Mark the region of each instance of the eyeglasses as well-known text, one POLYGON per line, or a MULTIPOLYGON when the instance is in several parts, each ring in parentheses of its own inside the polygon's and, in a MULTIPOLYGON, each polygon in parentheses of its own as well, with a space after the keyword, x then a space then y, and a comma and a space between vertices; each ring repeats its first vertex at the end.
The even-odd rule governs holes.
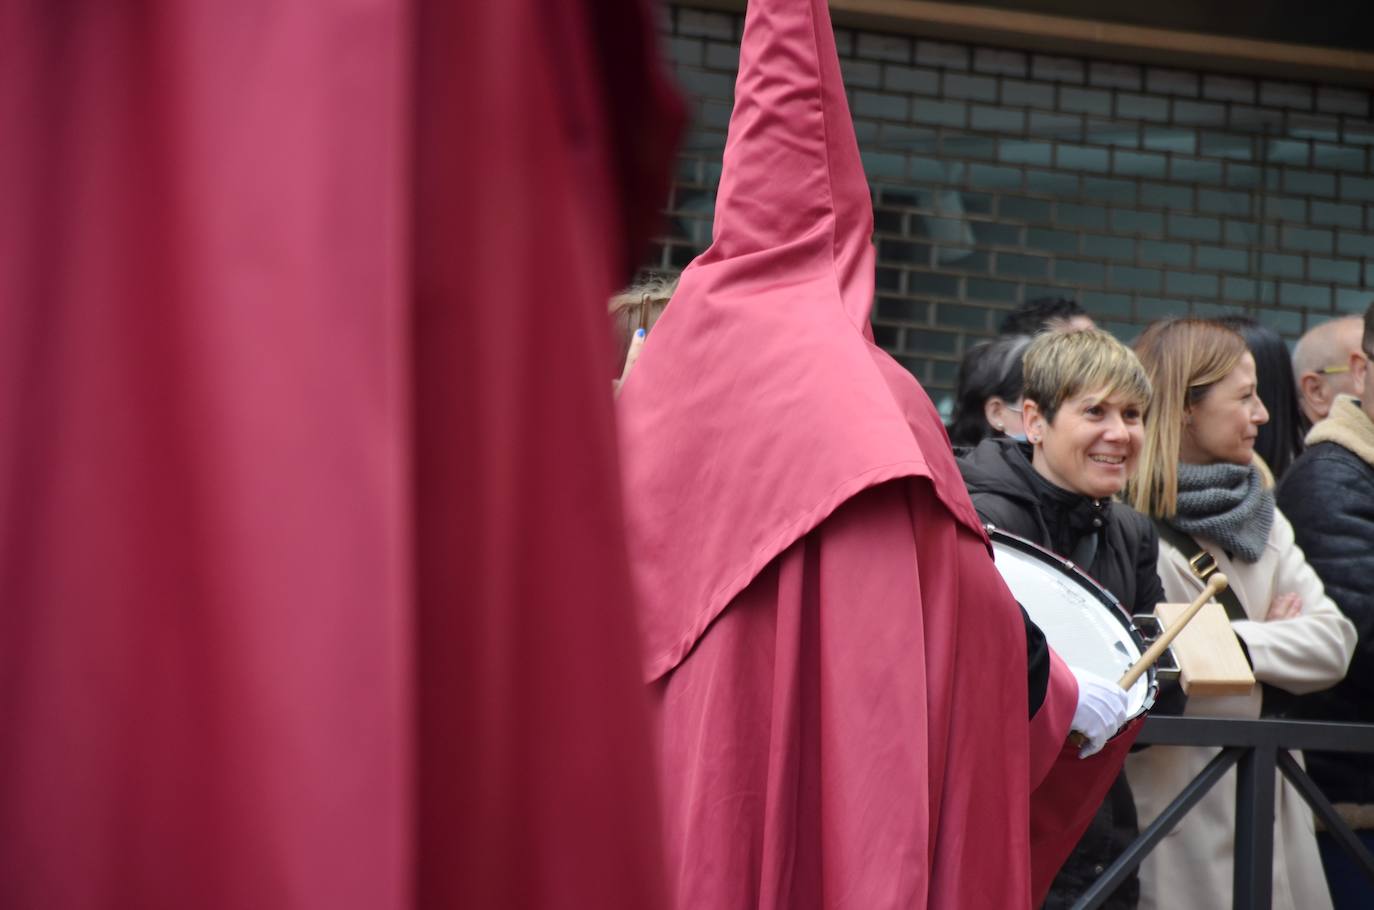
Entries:
MULTIPOLYGON (((1324 367, 1314 372, 1320 375, 1330 375, 1350 372, 1351 368, 1350 363, 1334 365, 1324 367)), ((1367 360, 1374 360, 1374 356, 1361 348, 1360 355, 1367 360)))

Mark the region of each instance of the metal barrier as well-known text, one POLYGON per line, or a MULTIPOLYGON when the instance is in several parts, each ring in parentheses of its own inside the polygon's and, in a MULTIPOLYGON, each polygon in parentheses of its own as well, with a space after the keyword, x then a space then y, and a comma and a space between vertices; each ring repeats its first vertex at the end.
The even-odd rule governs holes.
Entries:
POLYGON ((1248 910, 1267 910, 1271 905, 1276 772, 1284 774, 1345 851, 1357 861, 1366 876, 1374 883, 1374 859, 1288 751, 1302 750, 1374 753, 1374 725, 1346 724, 1271 719, 1251 720, 1215 718, 1151 716, 1146 721, 1137 742, 1157 746, 1208 746, 1222 749, 1074 904, 1074 910, 1099 908, 1125 878, 1232 766, 1237 767, 1236 822, 1233 907, 1248 910))

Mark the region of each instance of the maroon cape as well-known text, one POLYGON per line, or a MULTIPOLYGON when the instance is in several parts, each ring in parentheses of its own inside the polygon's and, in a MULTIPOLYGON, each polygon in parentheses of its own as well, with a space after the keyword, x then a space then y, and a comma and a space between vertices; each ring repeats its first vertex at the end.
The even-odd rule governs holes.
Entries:
POLYGON ((678 907, 1026 907, 1044 890, 1119 767, 1119 757, 1083 763, 1062 748, 1076 701, 1076 686, 1063 664, 1053 657, 1049 693, 1033 724, 1027 722, 1027 644, 1019 610, 995 568, 933 405, 912 376, 872 344, 867 322, 873 292, 872 215, 824 0, 751 0, 710 248, 690 265, 622 392, 620 412, 626 445, 627 503, 644 632, 643 672, 655 691, 671 887, 678 907), (1032 854, 1031 790, 1048 781, 1071 781, 1072 789, 1052 790, 1032 854))
POLYGON ((649 907, 661 904, 661 867, 645 693, 638 675, 616 466, 605 307, 664 192, 679 112, 653 61, 649 17, 635 0, 310 0, 168 0, 156 3, 0 3, 0 824, 0 905, 8 910, 481 907, 649 907))

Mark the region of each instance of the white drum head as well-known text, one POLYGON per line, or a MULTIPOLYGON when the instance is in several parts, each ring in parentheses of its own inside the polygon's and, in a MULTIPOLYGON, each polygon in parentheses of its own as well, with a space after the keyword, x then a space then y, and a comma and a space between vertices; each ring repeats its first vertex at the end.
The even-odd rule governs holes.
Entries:
MULTIPOLYGON (((1105 603, 1102 595, 1088 586, 1091 582, 1077 578, 1071 571, 1046 562, 1056 558, 1046 551, 1034 552, 1014 546, 995 535, 993 539, 996 566, 1013 594, 1044 634, 1049 644, 1067 664, 1090 671, 1109 681, 1117 681, 1142 654, 1127 619, 1112 614, 1121 610, 1112 603, 1105 603)), ((1153 673, 1143 674, 1128 691, 1129 714, 1132 718, 1143 712, 1153 701, 1153 673)))

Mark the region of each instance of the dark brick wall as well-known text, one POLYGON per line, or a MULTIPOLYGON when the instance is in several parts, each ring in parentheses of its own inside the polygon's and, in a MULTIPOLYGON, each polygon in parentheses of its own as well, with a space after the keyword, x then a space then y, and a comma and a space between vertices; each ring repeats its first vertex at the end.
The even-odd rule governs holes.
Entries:
MULTIPOLYGON (((873 324, 877 341, 908 367, 944 406, 964 349, 993 332, 1006 309, 1045 293, 1076 297, 1106 328, 1129 339, 1148 321, 1167 315, 1248 311, 1290 339, 1323 318, 1364 311, 1374 279, 1374 125, 1369 91, 1007 50, 840 29, 837 36, 857 132, 874 197, 879 266, 873 324)), ((709 244, 712 210, 733 91, 742 16, 674 6, 665 22, 669 49, 694 116, 669 205, 669 232, 657 246, 652 268, 678 270, 709 244)))

